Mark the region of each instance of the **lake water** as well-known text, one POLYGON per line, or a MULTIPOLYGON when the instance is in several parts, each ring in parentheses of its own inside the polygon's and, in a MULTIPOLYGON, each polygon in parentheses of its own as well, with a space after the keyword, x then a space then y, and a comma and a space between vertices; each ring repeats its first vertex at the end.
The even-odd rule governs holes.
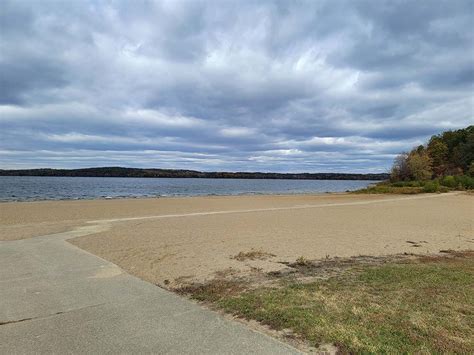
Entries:
POLYGON ((146 197, 179 196, 228 195, 261 194, 289 194, 341 192, 363 188, 376 181, 348 180, 285 180, 255 179, 214 179, 174 178, 118 178, 96 177, 32 177, 0 176, 0 201, 62 200, 69 199, 131 198, 146 197))

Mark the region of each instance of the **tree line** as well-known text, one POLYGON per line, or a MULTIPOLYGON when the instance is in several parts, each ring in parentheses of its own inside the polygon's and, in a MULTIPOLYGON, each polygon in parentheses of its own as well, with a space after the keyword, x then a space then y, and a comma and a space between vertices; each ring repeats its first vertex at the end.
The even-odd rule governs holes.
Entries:
POLYGON ((192 170, 152 169, 131 168, 117 167, 99 167, 95 168, 71 169, 36 169, 14 170, 0 170, 0 176, 61 176, 84 177, 132 177, 155 178, 213 178, 236 179, 280 179, 315 180, 384 180, 388 179, 389 175, 385 173, 371 173, 367 174, 345 173, 275 173, 253 172, 204 172, 192 170))
POLYGON ((474 177, 474 126, 472 125, 466 128, 452 131, 447 131, 437 135, 433 135, 426 145, 421 145, 412 149, 410 152, 404 152, 396 157, 390 174, 391 182, 408 181, 422 181, 440 179, 454 180, 459 176, 474 177))

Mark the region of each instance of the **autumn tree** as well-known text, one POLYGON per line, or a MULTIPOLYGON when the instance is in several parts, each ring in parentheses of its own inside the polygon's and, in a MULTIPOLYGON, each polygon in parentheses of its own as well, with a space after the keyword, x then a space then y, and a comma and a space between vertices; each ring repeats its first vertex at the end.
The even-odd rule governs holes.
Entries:
POLYGON ((448 168, 448 152, 449 154, 448 146, 444 143, 440 137, 435 136, 430 139, 427 148, 427 150, 432 162, 433 171, 436 176, 441 176, 445 173, 448 168))
POLYGON ((418 180, 430 180, 433 174, 432 165, 432 160, 426 149, 421 149, 419 146, 418 149, 411 151, 407 158, 407 164, 411 179, 418 180))
POLYGON ((405 152, 400 154, 395 158, 391 171, 391 180, 393 181, 408 180, 410 177, 410 173, 407 162, 408 155, 409 154, 405 152))

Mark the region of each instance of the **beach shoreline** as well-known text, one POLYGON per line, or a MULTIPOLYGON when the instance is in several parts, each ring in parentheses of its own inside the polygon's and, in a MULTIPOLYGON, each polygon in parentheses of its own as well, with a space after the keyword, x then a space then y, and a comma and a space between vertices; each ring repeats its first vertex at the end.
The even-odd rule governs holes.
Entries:
POLYGON ((13 200, 0 200, 0 204, 19 203, 51 202, 70 201, 94 201, 127 200, 145 200, 168 199, 194 198, 219 197, 231 197, 264 196, 302 196, 309 195, 309 196, 350 194, 358 190, 338 192, 326 191, 328 192, 303 192, 281 193, 277 192, 273 193, 265 192, 251 192, 231 194, 216 194, 212 193, 206 194, 200 194, 190 195, 184 194, 144 196, 103 196, 91 198, 61 198, 57 199, 51 198, 46 199, 42 198, 35 199, 13 200))
POLYGON ((79 247, 114 263, 130 273, 152 283, 171 288, 188 283, 210 280, 220 273, 228 273, 237 276, 257 272, 275 272, 285 268, 285 263, 301 258, 310 260, 331 257, 348 257, 360 255, 391 255, 403 253, 436 253, 442 250, 465 250, 474 247, 473 214, 473 196, 465 193, 429 194, 412 196, 390 195, 362 195, 346 193, 323 194, 219 196, 102 200, 16 202, 0 204, 0 240, 4 241, 58 235, 88 227, 91 232, 68 241, 79 247))

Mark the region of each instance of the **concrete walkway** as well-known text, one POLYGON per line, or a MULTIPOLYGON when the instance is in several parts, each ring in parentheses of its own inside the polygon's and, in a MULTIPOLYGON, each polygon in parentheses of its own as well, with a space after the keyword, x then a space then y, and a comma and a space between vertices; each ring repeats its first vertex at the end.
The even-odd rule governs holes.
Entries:
POLYGON ((239 323, 227 320, 218 315, 174 294, 125 273, 117 266, 71 245, 66 239, 96 231, 101 226, 90 226, 70 232, 16 241, 0 242, 0 354, 35 353, 140 353, 183 354, 297 354, 297 350, 263 334, 253 331, 239 323))

